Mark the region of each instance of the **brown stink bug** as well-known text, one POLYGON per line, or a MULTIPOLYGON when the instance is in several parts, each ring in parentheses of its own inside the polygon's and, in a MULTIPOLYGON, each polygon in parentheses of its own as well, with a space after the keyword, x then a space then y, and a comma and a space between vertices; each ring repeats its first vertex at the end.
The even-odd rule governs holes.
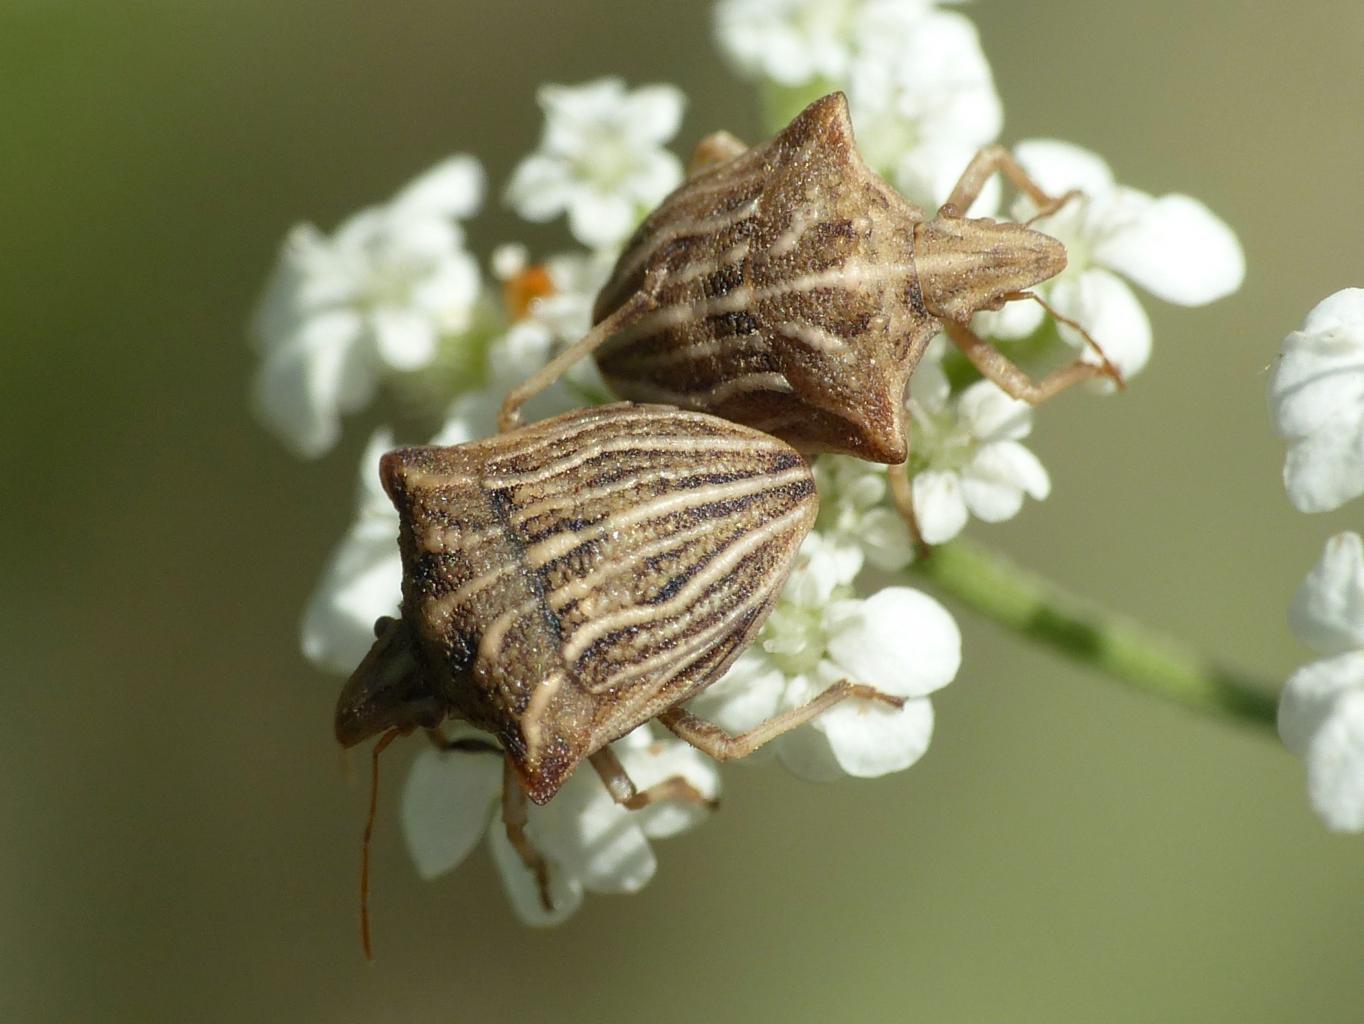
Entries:
POLYGON ((454 447, 407 448, 387 453, 379 463, 383 486, 399 511, 403 583, 401 618, 378 620, 374 646, 340 693, 335 720, 336 739, 346 748, 383 733, 380 743, 415 729, 435 730, 446 719, 462 720, 490 734, 491 740, 457 747, 498 751, 505 758, 504 818, 509 838, 548 899, 547 866, 525 837, 526 799, 545 804, 584 759, 590 762, 617 801, 634 809, 665 798, 704 801, 680 776, 638 792, 607 745, 652 718, 720 761, 743 755, 848 696, 900 704, 900 700, 847 681, 740 736, 731 736, 679 706, 718 679, 755 635, 773 606, 818 508, 811 471, 803 456, 778 438, 712 416, 659 406, 618 404, 573 412, 487 439, 454 447))
MULTIPOLYGON (((1105 357, 1100 365, 1078 360, 1036 382, 969 329, 972 314, 1024 298, 1042 300, 1026 290, 1066 267, 1063 244, 1025 225, 963 216, 993 173, 999 169, 1046 214, 1070 197, 1048 197, 1002 147, 987 147, 972 161, 935 217, 928 218, 868 168, 857 151, 845 97, 836 92, 813 103, 774 138, 749 150, 723 132, 698 146, 690 177, 646 219, 625 247, 595 306, 596 328, 510 396, 503 408, 503 424, 515 423, 520 405, 576 359, 593 351, 604 378, 620 396, 637 401, 660 401, 717 415, 775 434, 805 453, 838 452, 888 464, 904 464, 909 452, 904 399, 907 382, 933 336, 943 330, 980 372, 1012 396, 1036 403, 1085 378, 1120 375, 1105 357)), ((891 473, 898 504, 912 522, 905 473, 891 473)))

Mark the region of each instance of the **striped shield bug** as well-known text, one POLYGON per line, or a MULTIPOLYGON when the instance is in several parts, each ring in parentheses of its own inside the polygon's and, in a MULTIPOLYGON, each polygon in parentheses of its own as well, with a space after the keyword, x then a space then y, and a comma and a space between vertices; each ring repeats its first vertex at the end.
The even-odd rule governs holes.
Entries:
MULTIPOLYGON (((1105 357, 1097 364, 1078 359, 1036 381, 970 330, 971 315, 1022 299, 1042 300, 1027 289, 1058 274, 1067 265, 1063 243, 1026 225, 963 216, 993 174, 999 170, 1046 215, 1071 197, 1049 197, 1000 146, 987 147, 974 158, 935 217, 927 217, 868 168, 856 148, 846 98, 838 92, 816 101, 771 140, 749 149, 724 132, 702 140, 688 179, 645 220, 626 246, 596 302, 594 330, 507 397, 503 425, 515 424, 521 403, 590 351, 606 380, 620 396, 708 412, 777 435, 805 453, 837 452, 898 466, 909 458, 905 389, 930 340, 942 330, 981 373, 1013 397, 1037 403, 1084 379, 1106 376, 1120 382, 1118 371, 1105 357)), ((912 525, 908 483, 904 473, 890 474, 897 502, 912 525)))
POLYGON ((818 502, 809 465, 795 449, 775 437, 713 416, 660 406, 621 404, 580 410, 461 446, 404 448, 382 457, 381 482, 399 512, 403 584, 401 617, 379 619, 374 646, 341 691, 335 715, 335 735, 344 748, 383 733, 374 755, 396 735, 459 719, 489 734, 489 742, 459 742, 459 748, 496 751, 504 758, 504 817, 508 836, 548 899, 547 866, 525 837, 526 799, 546 803, 582 761, 591 762, 615 800, 633 809, 666 798, 705 800, 680 776, 639 792, 607 745, 652 718, 720 761, 743 755, 848 696, 900 705, 900 700, 848 681, 740 736, 731 736, 680 706, 719 678, 754 636, 770 612, 815 517, 818 502))

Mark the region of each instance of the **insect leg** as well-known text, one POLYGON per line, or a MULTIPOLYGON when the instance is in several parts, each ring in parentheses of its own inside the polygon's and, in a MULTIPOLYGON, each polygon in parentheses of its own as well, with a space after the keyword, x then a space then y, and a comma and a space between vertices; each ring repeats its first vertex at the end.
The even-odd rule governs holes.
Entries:
POLYGON ((644 286, 616 310, 595 326, 582 338, 560 353, 542 368, 506 396, 499 415, 499 430, 505 432, 517 426, 520 421, 520 409, 529 400, 559 379, 571 366, 589 354, 609 338, 632 321, 657 305, 654 295, 658 281, 656 277, 645 281, 644 286))
POLYGON ((610 747, 604 747, 588 759, 601 778, 608 792, 616 802, 632 810, 639 809, 662 800, 678 800, 697 804, 713 809, 718 806, 718 801, 708 798, 693 786, 690 781, 680 775, 670 777, 641 791, 635 785, 610 747))
POLYGON ((991 145, 982 148, 970 162, 940 210, 942 216, 963 217, 977 198, 992 175, 998 170, 1021 192, 1028 196, 1038 207, 1037 217, 1050 215, 1071 199, 1079 195, 1078 190, 1072 190, 1059 197, 1052 197, 1041 188, 1005 147, 991 145))
POLYGON ((844 680, 832 685, 805 704, 781 713, 738 735, 729 734, 718 725, 700 718, 679 707, 669 709, 658 716, 658 720, 677 736, 718 761, 727 761, 744 757, 781 735, 803 724, 844 699, 854 698, 877 701, 898 708, 904 706, 904 699, 883 693, 870 686, 844 680))
MULTIPOLYGON (((908 457, 904 463, 887 467, 889 487, 893 502, 901 517, 909 528, 912 540, 916 547, 922 550, 926 550, 913 504, 913 496, 909 473, 909 462, 908 457)), ((906 444, 908 449, 908 428, 907 424, 906 429, 906 444)))
POLYGON ((517 779, 509 758, 504 764, 502 803, 502 817, 508 839, 522 861, 535 877, 543 908, 551 913, 554 909, 549 887, 548 863, 526 836, 525 829, 528 818, 528 798, 517 779))
POLYGON ((1035 405, 1084 380, 1105 377, 1121 382, 1121 375, 1111 363, 1097 364, 1077 360, 1048 374, 1040 381, 1036 381, 996 348, 981 339, 963 325, 947 322, 944 326, 949 337, 983 376, 993 382, 1013 398, 1021 399, 1035 405))
POLYGON ((710 134, 700 140, 694 150, 687 169, 687 178, 694 178, 742 154, 747 148, 743 142, 729 132, 721 130, 710 134))

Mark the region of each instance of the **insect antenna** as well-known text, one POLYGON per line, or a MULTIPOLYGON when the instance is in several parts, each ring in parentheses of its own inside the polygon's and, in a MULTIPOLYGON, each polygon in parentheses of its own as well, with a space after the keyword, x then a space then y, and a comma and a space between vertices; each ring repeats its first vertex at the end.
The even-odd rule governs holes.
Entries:
POLYGON ((370 847, 377 811, 379 775, 379 757, 389 744, 401 734, 403 729, 395 727, 382 735, 376 743, 372 751, 370 800, 367 820, 363 835, 360 886, 360 923, 362 943, 365 959, 373 961, 368 903, 369 887, 370 847))
POLYGON ((1034 301, 1056 320, 1076 331, 1095 352, 1099 357, 1108 376, 1119 390, 1126 390, 1126 383, 1121 371, 1110 359, 1100 345, 1084 327, 1073 319, 1061 314, 1037 293, 1030 291, 1023 291, 1009 294, 1005 298, 1011 301, 1025 299, 1034 301))

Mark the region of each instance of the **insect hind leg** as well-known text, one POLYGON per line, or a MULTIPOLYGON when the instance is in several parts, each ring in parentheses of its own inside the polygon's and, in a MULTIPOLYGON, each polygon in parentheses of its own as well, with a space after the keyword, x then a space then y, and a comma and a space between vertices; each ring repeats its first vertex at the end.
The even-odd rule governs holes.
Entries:
POLYGON ((637 810, 660 801, 673 800, 695 804, 714 810, 719 802, 702 794, 685 776, 675 775, 642 790, 638 789, 610 747, 604 747, 589 757, 590 762, 601 778, 608 792, 616 802, 632 810, 637 810))
POLYGON ((806 703, 778 714, 742 734, 732 735, 714 723, 702 719, 681 707, 670 708, 658 716, 658 720, 677 736, 718 761, 729 761, 744 757, 781 735, 807 722, 829 708, 848 698, 857 698, 881 703, 896 708, 903 707, 905 699, 884 693, 868 685, 844 680, 832 685, 806 703))
POLYGON ((555 909, 550 889, 549 872, 549 863, 535 847, 525 832, 528 816, 528 796, 517 779, 512 763, 509 759, 504 762, 502 805, 502 818, 508 840, 526 867, 534 876, 543 909, 550 914, 555 909))
POLYGON ((994 383, 1011 397, 1037 405, 1083 380, 1107 377, 1122 385, 1121 373, 1107 359, 1101 364, 1086 362, 1079 359, 1048 374, 1039 381, 1035 380, 994 346, 984 341, 962 324, 945 323, 946 332, 951 340, 983 376, 994 383))

